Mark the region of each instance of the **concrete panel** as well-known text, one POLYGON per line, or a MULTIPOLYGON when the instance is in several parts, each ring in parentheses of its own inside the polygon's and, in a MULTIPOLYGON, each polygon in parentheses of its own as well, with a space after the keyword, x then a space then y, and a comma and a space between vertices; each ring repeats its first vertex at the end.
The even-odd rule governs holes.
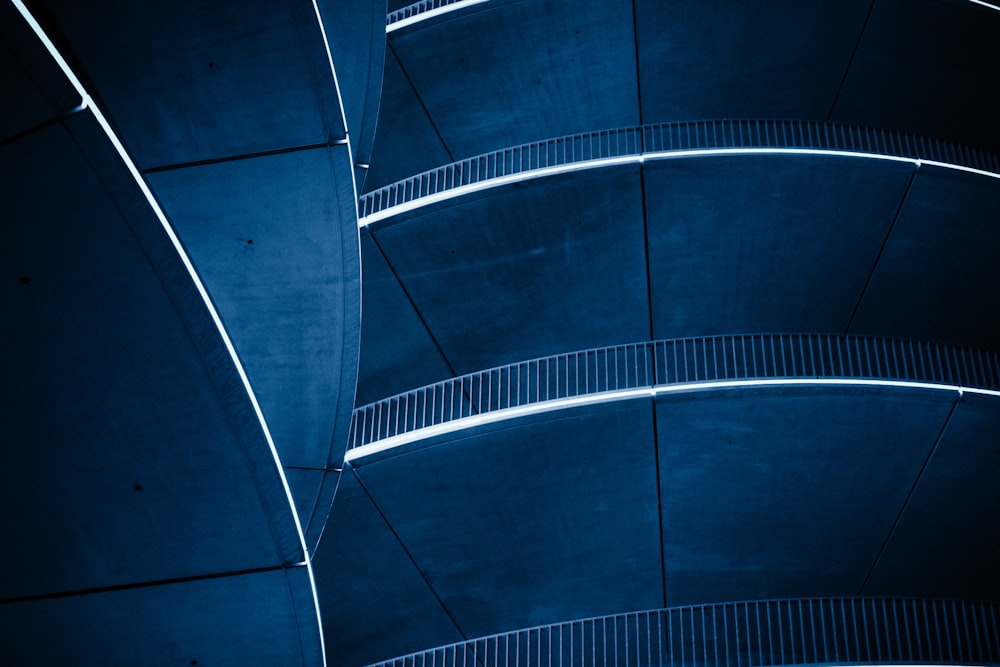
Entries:
POLYGON ((529 141, 604 128, 639 124, 631 0, 613 0, 597 3, 582 3, 566 0, 487 3, 480 9, 427 25, 390 34, 390 43, 440 134, 456 159, 529 141))
POLYGON ((798 388, 734 389, 703 393, 663 395, 657 399, 667 603, 673 605, 762 598, 855 595, 863 583, 956 398, 954 393, 922 390, 802 387, 798 388))
POLYGON ((0 476, 0 501, 6 509, 0 523, 7 546, 0 596, 13 597, 268 566, 302 558, 291 509, 268 445, 221 337, 172 244, 90 113, 81 113, 4 147, 0 157, 7 190, 3 202, 3 308, 11 325, 3 327, 3 419, 5 435, 0 476))
POLYGON ((825 120, 830 112, 870 5, 869 0, 810 2, 787 0, 743 3, 719 0, 676 2, 637 0, 636 6, 642 118, 645 123, 718 118, 793 118, 825 120))
POLYGON ((237 576, 0 605, 0 623, 3 629, 3 651, 5 663, 28 666, 72 665, 148 665, 168 667, 195 665, 322 665, 322 651, 314 607, 301 598, 298 592, 310 590, 305 567, 289 571, 274 571, 237 576))
POLYGON ((898 335, 919 339, 993 349, 1000 349, 1000 272, 996 262, 1000 249, 1000 181, 987 177, 924 165, 920 168, 859 307, 851 333, 898 335))
POLYGON ((357 468, 358 474, 414 559, 467 637, 562 620, 661 606, 662 600, 656 478, 651 405, 646 399, 542 415, 478 429, 451 440, 441 439, 418 451, 357 468))
MULTIPOLYGON (((345 2, 330 0, 318 0, 317 4, 329 42, 345 113, 354 162, 369 163, 378 113, 386 46, 386 0, 372 0, 345 2)), ((359 185, 365 174, 365 170, 358 170, 359 185)))
POLYGON ((443 143, 401 67, 393 51, 389 49, 386 54, 382 93, 370 165, 364 183, 364 191, 371 191, 419 173, 427 169, 450 163, 453 158, 443 143))
POLYGON ((362 293, 363 314, 358 384, 355 405, 363 405, 392 395, 451 377, 452 373, 434 342, 372 238, 369 230, 365 229, 361 236, 363 275, 362 293))
POLYGON ((996 124, 994 83, 1000 64, 1000 12, 965 0, 876 0, 831 120, 904 130, 931 137, 949 140, 995 150, 1000 148, 1000 128, 996 124))
POLYGON ((334 460, 330 449, 340 400, 353 401, 353 356, 359 329, 358 278, 356 231, 343 216, 344 208, 352 207, 350 174, 338 146, 159 172, 148 176, 152 187, 167 209, 215 303, 243 361, 284 464, 322 468, 334 460))
POLYGON ((423 209, 399 223, 372 230, 456 372, 463 373, 551 354, 644 339, 649 335, 645 254, 638 167, 626 166, 545 178, 487 191, 423 209))
POLYGON ((139 166, 147 168, 326 143, 346 136, 324 39, 312 3, 215 3, 209 7, 195 0, 137 5, 127 2, 109 2, 94 6, 66 0, 45 2, 46 27, 65 38, 67 47, 85 65, 87 78, 139 166))
POLYGON ((646 164, 646 194, 654 337, 667 338, 740 332, 840 332, 846 329, 912 174, 912 165, 860 158, 773 155, 712 157, 651 162, 646 164))
POLYGON ((348 468, 342 478, 324 535, 313 561, 323 616, 325 642, 331 661, 343 667, 357 667, 429 647, 460 641, 462 637, 439 602, 360 485, 353 472, 348 468))
POLYGON ((69 111, 81 103, 80 97, 45 50, 41 42, 34 34, 13 4, 8 2, 0 6, 0 82, 7 102, 0 117, 0 144, 5 143, 8 139, 50 120, 58 115, 69 111))
MULTIPOLYGON (((285 467, 284 472, 303 530, 307 532, 308 524, 316 512, 321 488, 326 471, 308 468, 293 468, 285 467)), ((325 507, 322 513, 325 518, 329 507, 325 507)))
POLYGON ((997 530, 997 518, 1000 514, 1000 486, 997 482, 997 473, 1000 468, 1000 448, 997 443, 997 434, 1000 429, 1000 406, 996 397, 967 394, 961 398, 874 571, 864 594, 886 595, 899 594, 920 596, 990 600, 1000 599, 1000 572, 996 566, 996 555, 1000 550, 1000 534, 997 530))

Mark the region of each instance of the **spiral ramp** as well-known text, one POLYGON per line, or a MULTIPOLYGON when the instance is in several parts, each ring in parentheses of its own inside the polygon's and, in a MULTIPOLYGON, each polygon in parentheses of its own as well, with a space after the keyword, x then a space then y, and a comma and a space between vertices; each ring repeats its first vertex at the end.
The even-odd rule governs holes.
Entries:
POLYGON ((566 3, 559 0, 392 0, 380 3, 120 3, 18 2, 4 6, 4 80, 16 101, 3 115, 5 302, 12 313, 5 357, 5 399, 3 653, 12 664, 315 664, 441 667, 847 664, 999 664, 1000 354, 1000 166, 993 86, 1000 59, 1000 9, 979 0, 566 3))

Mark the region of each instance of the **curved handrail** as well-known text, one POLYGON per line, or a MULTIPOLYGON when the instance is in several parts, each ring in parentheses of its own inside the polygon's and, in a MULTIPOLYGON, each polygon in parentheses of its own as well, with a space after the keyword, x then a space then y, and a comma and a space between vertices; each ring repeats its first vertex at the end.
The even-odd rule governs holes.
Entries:
POLYGON ((1000 173, 1000 158, 990 152, 901 132, 833 123, 783 120, 713 120, 643 125, 566 136, 509 147, 435 168, 364 194, 359 199, 359 225, 364 226, 391 214, 388 209, 409 210, 417 200, 451 193, 456 197, 462 188, 485 187, 492 180, 496 184, 554 173, 575 165, 579 168, 709 153, 798 152, 857 155, 917 162, 927 162, 993 174, 1000 173))
MULTIPOLYGON (((441 13, 458 9, 455 5, 461 5, 465 6, 487 2, 489 0, 419 0, 419 1, 403 7, 388 13, 386 19, 387 32, 425 20, 441 13)), ((1000 11, 1000 7, 984 0, 966 0, 969 2, 996 11, 1000 11)))
POLYGON ((472 639, 375 663, 372 667, 607 667, 649 667, 697 665, 701 667, 750 667, 817 664, 890 664, 987 665, 1000 663, 1000 605, 995 603, 932 599, 859 597, 780 599, 675 607, 563 622, 472 639))
POLYGON ((354 409, 348 450, 400 435, 478 415, 576 397, 684 384, 785 379, 832 379, 877 380, 941 385, 1000 391, 1000 356, 996 353, 895 338, 812 334, 748 334, 641 342, 556 355, 488 369, 438 382, 354 409))
POLYGON ((421 0, 391 12, 386 15, 386 30, 390 32, 401 27, 433 17, 439 13, 462 8, 455 5, 466 6, 472 4, 480 4, 486 0, 421 0))

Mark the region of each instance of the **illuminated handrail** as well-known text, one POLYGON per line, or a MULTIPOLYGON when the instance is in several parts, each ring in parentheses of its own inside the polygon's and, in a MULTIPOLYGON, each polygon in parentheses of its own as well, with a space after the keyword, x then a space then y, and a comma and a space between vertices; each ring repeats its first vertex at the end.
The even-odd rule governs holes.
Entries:
POLYGON ((413 19, 443 8, 453 5, 465 3, 467 4, 469 0, 421 0, 398 9, 387 14, 386 21, 387 29, 407 19, 413 19))
POLYGON ((993 603, 928 599, 856 597, 767 600, 668 608, 558 623, 473 639, 376 663, 370 667, 758 667, 783 665, 844 664, 996 665, 1000 660, 1000 605, 993 603))
POLYGON ((468 374, 418 388, 357 408, 353 413, 349 449, 467 417, 560 399, 668 385, 748 380, 833 378, 914 382, 992 390, 1000 389, 1000 356, 992 352, 892 338, 810 334, 755 334, 652 341, 588 350, 540 358, 468 374))
POLYGON ((931 162, 991 173, 1000 173, 1000 158, 989 152, 900 132, 823 122, 768 120, 718 120, 647 125, 578 134, 519 145, 469 158, 429 170, 362 195, 358 207, 361 226, 386 215, 382 213, 420 199, 499 179, 503 182, 521 174, 528 178, 531 171, 541 175, 560 167, 620 160, 635 162, 700 151, 711 152, 769 150, 834 152, 931 162))

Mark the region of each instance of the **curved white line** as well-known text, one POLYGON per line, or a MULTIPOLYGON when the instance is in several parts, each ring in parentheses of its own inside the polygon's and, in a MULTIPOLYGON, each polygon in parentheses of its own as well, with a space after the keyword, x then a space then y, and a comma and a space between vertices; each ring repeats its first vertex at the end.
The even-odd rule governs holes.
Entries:
MULTIPOLYGON (((305 561, 311 575, 311 564, 305 538, 295 505, 280 459, 261 409, 239 358, 224 326, 204 286, 173 229, 138 168, 111 127, 106 118, 35 18, 21 0, 11 0, 15 6, 81 97, 83 106, 89 109, 116 150, 168 236, 204 303, 222 339, 248 395, 271 453, 291 511, 305 561)), ((314 585, 313 594, 318 606, 318 598, 314 585)), ((322 626, 319 634, 322 638, 322 626)))
POLYGON ((474 415, 396 435, 348 450, 345 461, 354 461, 407 444, 488 424, 559 410, 605 403, 655 397, 659 395, 734 388, 809 386, 885 387, 956 392, 960 395, 967 393, 1000 397, 1000 391, 966 387, 960 385, 915 381, 841 378, 784 378, 776 379, 736 380, 683 383, 604 392, 547 401, 474 415))
POLYGON ((489 0, 459 0, 461 1, 416 14, 387 25, 386 30, 387 34, 420 22, 458 10, 487 2, 489 0))
POLYGON ((364 227, 393 216, 444 201, 489 189, 555 175, 619 165, 643 164, 647 161, 719 156, 791 155, 827 156, 868 159, 912 164, 917 167, 924 164, 981 175, 1000 180, 1000 174, 948 163, 923 159, 836 149, 750 147, 745 148, 687 149, 641 153, 624 156, 581 161, 549 167, 544 167, 487 179, 474 183, 460 186, 391 206, 363 217, 359 217, 359 227, 364 227))
MULTIPOLYGON (((463 0, 454 4, 416 14, 396 22, 387 25, 386 30, 387 34, 394 31, 455 10, 487 2, 489 0, 463 0)), ((982 0, 967 0, 968 2, 996 11, 1000 11, 1000 7, 982 0)))

